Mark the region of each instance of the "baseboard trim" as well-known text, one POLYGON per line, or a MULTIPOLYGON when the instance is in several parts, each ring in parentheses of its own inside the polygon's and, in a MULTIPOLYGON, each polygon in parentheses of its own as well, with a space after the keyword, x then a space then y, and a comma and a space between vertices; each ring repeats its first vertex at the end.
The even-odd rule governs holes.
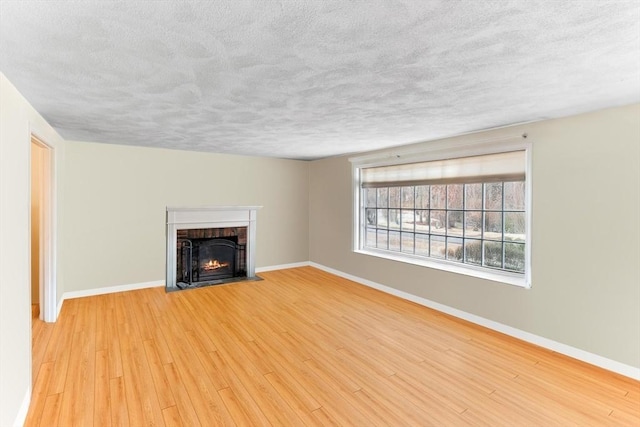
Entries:
POLYGON ((96 288, 92 289, 77 291, 72 291, 64 293, 58 306, 58 314, 59 314, 63 301, 69 299, 107 294, 148 288, 164 286, 166 282, 163 280, 152 281, 132 284, 116 285, 116 286, 96 288))
POLYGON ((65 298, 63 294, 58 302, 56 309, 56 322, 59 317, 62 306, 65 298))
MULTIPOLYGON (((356 276, 313 262, 299 262, 256 268, 256 273, 285 269, 311 266, 335 275, 430 308, 502 333, 582 361, 640 381, 640 369, 611 359, 540 336, 488 319, 418 296, 356 276)), ((58 316, 64 300, 68 299, 141 289, 153 287, 164 286, 164 280, 154 281, 132 284, 113 286, 80 291, 65 292, 58 304, 57 309, 58 316)), ((27 399, 27 411, 29 399, 27 399)))
MULTIPOLYGON (((56 318, 59 316, 64 300, 83 297, 100 295, 112 293, 128 291, 154 287, 165 286, 165 280, 157 280, 154 281, 105 287, 90 289, 86 290, 65 292, 58 303, 57 308, 56 318)), ((302 262, 277 265, 256 268, 255 273, 292 268, 302 267, 311 265, 308 261, 302 262)))
POLYGON ((308 265, 338 276, 381 291, 416 303, 453 316, 505 334, 576 359, 640 381, 640 369, 614 360, 537 335, 491 320, 442 304, 359 277, 310 261, 308 265))
POLYGON ((29 408, 30 404, 32 391, 30 386, 29 386, 24 397, 20 407, 13 424, 14 427, 22 427, 25 423, 29 408))
POLYGON ((311 265, 310 262, 306 261, 304 262, 292 263, 288 264, 276 265, 272 266, 260 267, 255 269, 256 273, 272 271, 277 270, 293 268, 304 267, 311 265))
MULTIPOLYGON (((65 292, 58 304, 57 309, 57 313, 59 316, 63 301, 69 299, 113 293, 135 290, 153 287, 165 286, 165 280, 157 280, 153 281, 132 284, 128 284, 90 289, 78 291, 65 292)), ((292 268, 302 267, 311 265, 308 261, 304 262, 285 264, 256 268, 255 273, 292 268)))

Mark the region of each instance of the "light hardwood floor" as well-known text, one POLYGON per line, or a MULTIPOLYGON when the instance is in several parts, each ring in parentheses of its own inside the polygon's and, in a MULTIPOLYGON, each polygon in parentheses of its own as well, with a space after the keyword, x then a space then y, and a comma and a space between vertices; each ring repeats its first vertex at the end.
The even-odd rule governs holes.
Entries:
POLYGON ((640 383, 314 269, 307 267, 259 274, 266 280, 169 293, 157 288, 67 300, 55 326, 33 320, 33 395, 26 426, 261 425, 449 426, 453 425, 560 426, 577 425, 640 425, 640 383))

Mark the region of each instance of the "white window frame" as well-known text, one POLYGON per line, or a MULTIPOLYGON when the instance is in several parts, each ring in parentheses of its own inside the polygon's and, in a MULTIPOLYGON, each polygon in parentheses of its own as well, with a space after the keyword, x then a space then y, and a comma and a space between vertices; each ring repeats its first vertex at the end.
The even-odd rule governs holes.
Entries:
POLYGON ((384 151, 366 155, 353 157, 348 160, 352 163, 352 178, 353 210, 352 239, 353 251, 357 253, 452 272, 530 289, 532 282, 531 278, 532 264, 531 259, 532 249, 531 235, 532 223, 532 144, 526 134, 520 135, 488 140, 440 141, 384 151), (525 240, 525 274, 498 270, 434 258, 417 256, 409 254, 366 247, 361 240, 361 193, 360 170, 365 168, 450 159, 500 153, 511 151, 525 151, 525 219, 526 223, 525 240))

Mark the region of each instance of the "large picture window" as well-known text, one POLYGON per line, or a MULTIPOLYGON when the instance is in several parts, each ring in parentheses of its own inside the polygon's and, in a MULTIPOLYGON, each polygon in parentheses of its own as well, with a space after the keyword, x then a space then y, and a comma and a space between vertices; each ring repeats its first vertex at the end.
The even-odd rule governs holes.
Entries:
POLYGON ((354 161, 356 182, 356 251, 524 286, 530 286, 529 271, 529 186, 527 180, 527 147, 502 152, 470 155, 411 162, 411 157, 404 156, 405 164, 359 165, 354 161))

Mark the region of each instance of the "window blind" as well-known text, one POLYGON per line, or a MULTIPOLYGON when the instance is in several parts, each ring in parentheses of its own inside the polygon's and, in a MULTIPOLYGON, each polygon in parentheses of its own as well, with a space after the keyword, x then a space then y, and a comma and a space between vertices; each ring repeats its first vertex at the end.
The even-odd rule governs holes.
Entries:
POLYGON ((525 150, 492 154, 405 164, 364 168, 360 170, 361 188, 369 188, 393 186, 426 185, 462 183, 508 181, 519 181, 525 179, 526 162, 525 150))

